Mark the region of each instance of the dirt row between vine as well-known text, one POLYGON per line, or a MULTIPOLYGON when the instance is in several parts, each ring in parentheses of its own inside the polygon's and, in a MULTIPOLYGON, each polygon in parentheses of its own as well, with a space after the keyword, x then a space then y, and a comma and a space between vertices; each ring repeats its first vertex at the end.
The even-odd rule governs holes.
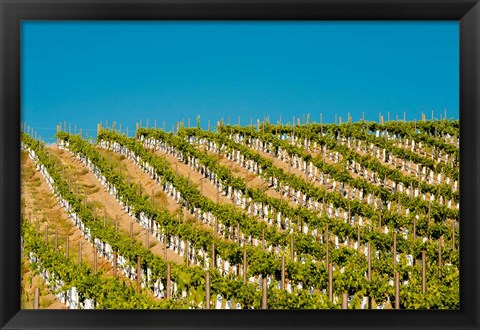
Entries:
MULTIPOLYGON (((106 159, 116 166, 120 166, 122 169, 122 174, 131 180, 135 179, 135 183, 140 183, 143 191, 153 192, 154 198, 154 207, 160 210, 166 208, 170 213, 172 217, 178 217, 179 205, 174 199, 174 198, 163 192, 161 185, 154 180, 137 165, 131 160, 115 152, 100 147, 96 147, 97 151, 106 159)), ((204 196, 208 198, 213 194, 215 195, 215 202, 216 200, 216 189, 213 184, 204 179, 204 185, 203 192, 204 196), (208 183, 210 187, 207 186, 208 183)), ((195 172, 182 163, 185 167, 178 165, 178 174, 188 178, 188 173, 194 174, 195 172)), ((213 227, 208 224, 204 224, 199 221, 196 224, 197 227, 212 231, 213 227)), ((187 207, 182 207, 184 216, 188 214, 187 207)), ((195 222, 194 218, 189 215, 187 221, 191 222, 195 222)), ((232 240, 221 238, 226 241, 233 242, 232 240)), ((191 176, 191 183, 195 183, 191 176)), ((173 166, 171 170, 175 170, 175 166, 173 166)), ((200 191, 200 187, 196 189, 200 191)))
POLYGON ((39 309, 67 309, 67 306, 56 298, 54 294, 51 293, 41 276, 36 274, 30 269, 30 265, 26 258, 22 258, 21 265, 21 309, 34 309, 34 292, 35 288, 39 288, 39 309))
MULTIPOLYGON (((274 166, 278 167, 284 170, 285 173, 288 173, 288 171, 306 182, 311 183, 315 186, 325 189, 325 185, 321 184, 318 180, 314 182, 310 179, 307 180, 305 177, 305 173, 297 168, 294 169, 293 167, 289 166, 288 161, 283 161, 277 157, 273 157, 269 154, 265 152, 253 149, 252 147, 248 147, 251 151, 256 153, 268 159, 272 160, 274 166)), ((357 173, 355 173, 350 169, 346 171, 355 179, 363 179, 363 176, 357 173)), ((338 166, 338 163, 326 157, 325 156, 324 161, 331 165, 338 166)), ((304 149, 308 152, 314 157, 322 156, 321 154, 312 152, 307 149, 304 149)), ((330 183, 327 191, 333 192, 333 185, 334 184, 330 183)), ((387 183, 390 187, 392 184, 392 180, 387 179, 387 183)), ((392 188, 388 187, 387 190, 392 191, 392 188)), ((401 203, 403 208, 407 207, 401 203)), ((358 200, 358 196, 354 198, 358 200)), ((410 194, 414 193, 412 191, 410 194)), ((366 195, 363 196, 366 198, 366 195)))
MULTIPOLYGON (((270 197, 278 199, 288 203, 289 206, 293 208, 298 208, 298 205, 289 198, 281 196, 283 195, 277 191, 273 187, 269 187, 268 182, 264 182, 264 179, 259 175, 251 172, 242 167, 238 164, 229 160, 224 154, 220 154, 219 160, 220 164, 231 169, 231 174, 233 177, 242 179, 246 183, 249 188, 253 188, 262 189, 262 183, 263 181, 263 190, 266 195, 270 197)), ((213 157, 218 157, 217 153, 210 151, 209 150, 208 154, 213 157)), ((203 147, 199 148, 203 150, 203 147)))
MULTIPOLYGON (((274 157, 271 154, 261 151, 255 149, 247 146, 249 150, 271 161, 272 161, 272 165, 283 170, 284 173, 294 175, 308 183, 313 184, 317 187, 324 189, 330 192, 333 192, 333 185, 331 184, 327 187, 319 182, 318 180, 314 182, 310 179, 307 179, 305 173, 298 169, 291 166, 286 162, 281 160, 280 158, 274 157)), ((298 208, 298 204, 293 204, 297 205, 298 208)))
MULTIPOLYGON (((47 224, 49 229, 48 242, 55 242, 55 231, 57 231, 59 253, 66 253, 66 237, 69 237, 69 257, 78 263, 80 252, 80 241, 82 245, 81 256, 82 262, 87 264, 92 269, 94 269, 94 247, 92 243, 87 241, 80 229, 73 225, 69 219, 65 211, 52 193, 41 173, 35 170, 35 164, 26 154, 22 154, 22 191, 23 211, 26 217, 35 227, 38 218, 39 235, 43 238, 46 234, 46 230, 47 224)), ((108 277, 113 276, 113 265, 105 258, 97 253, 97 271, 103 272, 103 276, 108 277)), ((134 285, 134 283, 118 270, 116 273, 117 277, 120 281, 134 285)), ((28 298, 33 297, 33 293, 27 292, 26 295, 28 298)), ((58 302, 65 307, 52 307, 55 308, 66 308, 65 304, 58 302)), ((56 299, 54 295, 51 296, 56 299)))
MULTIPOLYGON (((214 184, 205 178, 198 172, 194 170, 188 165, 180 161, 174 156, 159 150, 154 153, 161 157, 166 159, 170 165, 171 169, 180 175, 186 178, 190 177, 190 182, 198 185, 198 191, 202 193, 203 191, 203 196, 211 200, 212 201, 217 202, 217 189, 214 184)), ((233 201, 220 193, 218 195, 219 204, 234 205, 233 201)))
MULTIPOLYGON (((406 170, 401 170, 401 165, 399 166, 392 164, 390 164, 381 158, 376 158, 380 164, 386 167, 391 170, 396 170, 400 171, 402 175, 408 178, 418 180, 417 176, 410 173, 406 170)), ((364 179, 360 174, 354 172, 350 169, 346 170, 350 175, 356 179, 364 179)), ((313 151, 306 148, 304 149, 313 156, 311 157, 321 157, 322 153, 318 151, 313 151)), ((371 154, 363 151, 357 151, 352 148, 350 149, 359 155, 363 157, 371 154)), ((323 159, 326 163, 331 164, 336 164, 338 163, 328 157, 324 157, 323 159)), ((387 178, 387 182, 389 186, 388 190, 392 191, 391 185, 393 181, 387 178)), ((344 155, 339 154, 339 161, 342 161, 344 155)), ((453 192, 453 181, 449 184, 453 192)), ((422 182, 427 182, 429 181, 422 180, 422 182)), ((412 162, 412 167, 415 166, 412 162)))
MULTIPOLYGON (((210 199, 212 201, 216 202, 217 198, 217 189, 214 184, 206 179, 198 172, 190 168, 190 166, 180 161, 175 157, 162 151, 157 150, 155 154, 164 158, 168 161, 172 169, 175 169, 180 176, 194 178, 196 183, 203 181, 203 196, 210 199)), ((231 174, 235 177, 242 178, 245 182, 245 175, 241 175, 242 168, 234 163, 230 164, 229 160, 224 155, 220 155, 219 163, 224 166, 232 168, 231 174)), ((248 173, 247 176, 247 183, 248 187, 261 189, 263 179, 256 174, 248 173)), ((228 198, 220 193, 219 198, 220 204, 233 205, 240 213, 245 213, 245 210, 234 204, 233 200, 228 198)), ((272 188, 268 188, 268 182, 264 182, 264 191, 267 196, 281 199, 281 195, 272 188)), ((218 159, 218 154, 212 152, 208 152, 209 155, 218 159)), ((284 199, 288 201, 289 205, 294 208, 297 207, 294 202, 284 199)), ((202 190, 199 186, 197 189, 201 192, 202 190)), ((279 229, 280 233, 284 230, 279 229)), ((198 150, 202 150, 201 146, 198 150)))
MULTIPOLYGON (((73 178, 75 183, 79 189, 79 193, 86 193, 87 202, 96 204, 96 212, 97 218, 102 219, 106 214, 108 222, 114 224, 116 219, 118 219, 118 227, 119 231, 130 237, 130 228, 133 227, 133 239, 141 243, 146 246, 146 235, 147 231, 126 212, 122 208, 120 204, 106 189, 87 167, 69 152, 53 147, 47 148, 51 154, 65 166, 65 174, 73 178)), ((165 248, 164 244, 151 234, 149 234, 149 250, 156 255, 164 259, 165 248)), ((178 264, 184 264, 183 257, 167 248, 167 259, 178 264)))
MULTIPOLYGON (((263 183, 263 191, 267 196, 281 200, 288 203, 289 207, 296 208, 299 206, 288 198, 284 197, 277 191, 272 187, 268 187, 268 182, 264 182, 264 179, 260 175, 250 172, 238 164, 229 160, 225 154, 220 154, 220 158, 218 155, 219 154, 212 151, 206 151, 209 156, 217 158, 219 164, 226 167, 230 169, 230 173, 234 178, 238 178, 243 180, 246 184, 248 188, 258 189, 262 189, 262 181, 263 183)), ((206 150, 202 145, 197 149, 202 150, 206 150)))
MULTIPOLYGON (((27 156, 27 160, 22 159, 25 171, 22 171, 22 179, 28 184, 29 180, 26 176, 33 171, 34 172, 32 178, 38 185, 34 191, 30 189, 22 189, 22 196, 26 203, 25 213, 28 217, 32 216, 33 224, 38 218, 40 227, 40 235, 45 236, 45 231, 47 224, 49 228, 49 234, 48 238, 49 242, 53 242, 55 238, 55 230, 58 230, 58 242, 59 250, 65 251, 66 237, 69 236, 69 256, 79 256, 79 243, 82 242, 82 261, 87 262, 93 269, 94 259, 94 251, 93 244, 87 241, 81 231, 71 223, 65 211, 51 192, 46 182, 40 172, 34 171, 34 162, 27 156)), ((106 275, 113 275, 113 268, 107 259, 97 255, 97 270, 104 269, 106 275)))

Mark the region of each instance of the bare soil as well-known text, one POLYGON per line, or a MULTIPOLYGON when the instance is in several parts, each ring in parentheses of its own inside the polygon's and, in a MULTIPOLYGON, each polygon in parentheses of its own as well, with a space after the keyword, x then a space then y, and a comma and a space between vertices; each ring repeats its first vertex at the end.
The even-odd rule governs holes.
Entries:
MULTIPOLYGON (((161 185, 156 182, 136 164, 132 161, 117 153, 98 147, 97 149, 101 154, 103 156, 122 168, 122 173, 128 173, 131 179, 135 179, 135 182, 141 184, 142 189, 148 192, 154 192, 154 207, 161 209, 167 209, 170 213, 172 217, 178 217, 179 205, 173 198, 162 191, 161 185)), ((195 223, 195 218, 189 215, 187 208, 183 207, 184 221, 195 223)), ((195 174, 195 171, 186 171, 190 169, 184 164, 182 164, 188 168, 186 170, 183 166, 181 173, 180 166, 178 168, 178 175, 182 175, 186 178, 188 178, 188 173, 195 174)), ((207 191, 206 186, 207 182, 211 185, 209 192, 211 194, 216 191, 214 185, 204 180, 204 196, 208 198, 210 195, 206 195, 207 191)), ((197 222, 197 227, 213 231, 213 227, 208 224, 197 222)), ((230 200, 220 194, 220 197, 223 197, 222 201, 225 200, 229 201, 230 200)), ((175 170, 175 166, 171 169, 175 170)), ((197 187, 200 191, 201 187, 197 187)), ((193 179, 191 182, 194 183, 193 179)))
MULTIPOLYGON (((190 166, 180 161, 172 155, 157 150, 155 153, 160 156, 166 159, 169 163, 174 171, 180 175, 186 178, 190 178, 190 182, 195 184, 198 186, 198 190, 207 198, 217 203, 217 189, 213 183, 204 178, 201 174, 194 170, 190 168, 190 166)), ((219 204, 233 205, 233 201, 220 193, 219 192, 218 197, 219 204)))
MULTIPOLYGON (((235 162, 230 161, 227 157, 222 154, 220 157, 220 164, 227 167, 231 168, 231 173, 234 177, 243 179, 247 183, 248 187, 253 188, 262 189, 262 182, 264 181, 262 177, 247 170, 243 168, 235 162)), ((295 203, 288 198, 284 198, 283 196, 272 187, 268 187, 268 182, 264 182, 263 185, 264 192, 267 196, 275 198, 280 199, 287 202, 290 207, 295 208, 299 206, 295 203)), ((213 156, 217 154, 212 152, 208 153, 213 156)))
MULTIPOLYGON (((119 203, 106 189, 87 167, 85 166, 74 156, 68 152, 57 148, 49 148, 50 153, 58 158, 62 163, 68 167, 69 171, 69 175, 75 175, 75 181, 79 188, 79 192, 83 190, 87 193, 87 201, 96 204, 96 213, 99 218, 103 218, 106 213, 109 223, 114 223, 118 218, 118 229, 126 235, 130 235, 130 226, 133 225, 133 238, 137 241, 146 244, 146 229, 142 228, 128 213, 124 211, 119 203)), ((165 249, 164 244, 151 234, 149 234, 149 250, 153 253, 163 258, 165 249)), ((179 255, 171 250, 167 249, 167 256, 168 260, 173 261, 180 264, 184 263, 183 257, 179 255)), ((129 173, 134 176, 137 173, 129 173)), ((127 170, 130 172, 130 168, 127 170)))
POLYGON ((35 274, 30 268, 27 260, 23 259, 21 265, 21 309, 34 309, 34 294, 35 288, 39 288, 39 309, 67 309, 67 306, 56 298, 54 294, 51 294, 44 281, 40 276, 35 274))
MULTIPOLYGON (((94 264, 94 251, 93 244, 87 241, 81 231, 71 223, 66 213, 54 196, 40 172, 36 171, 34 163, 27 155, 22 155, 22 193, 23 209, 26 216, 34 223, 38 220, 40 233, 45 237, 47 225, 49 230, 48 241, 54 243, 57 236, 58 249, 65 252, 66 248, 66 239, 68 236, 69 242, 69 256, 75 260, 79 260, 80 242, 82 246, 82 262, 86 262, 93 270, 94 264)), ((113 266, 104 258, 97 254, 97 271, 104 271, 105 276, 113 276, 113 266)), ((123 279, 125 278, 121 273, 117 272, 117 276, 123 279)))

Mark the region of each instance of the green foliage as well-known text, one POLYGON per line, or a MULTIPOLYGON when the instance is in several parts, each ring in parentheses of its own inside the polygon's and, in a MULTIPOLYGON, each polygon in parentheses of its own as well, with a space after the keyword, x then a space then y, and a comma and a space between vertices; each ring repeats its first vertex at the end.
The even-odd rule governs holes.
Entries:
MULTIPOLYGON (((395 300, 394 274, 399 272, 401 308, 459 309, 459 285, 458 228, 454 229, 457 246, 452 246, 452 229, 444 219, 459 219, 459 213, 435 202, 429 206, 427 202, 387 189, 383 184, 377 185, 353 177, 345 168, 346 162, 353 160, 380 176, 417 187, 418 180, 383 165, 372 155, 362 156, 338 141, 339 137, 352 137, 385 149, 391 154, 422 165, 453 178, 458 178, 458 168, 434 163, 431 159, 397 146, 387 138, 375 138, 371 133, 378 129, 420 142, 433 153, 441 151, 457 157, 459 149, 431 135, 439 133, 458 136, 458 123, 450 121, 418 123, 383 124, 365 123, 334 125, 285 126, 263 123, 262 128, 220 125, 218 133, 202 131, 197 117, 197 128, 189 129, 180 127, 176 135, 153 129, 138 129, 137 137, 149 137, 166 142, 187 156, 193 156, 205 167, 214 172, 224 188, 233 187, 255 202, 265 205, 294 221, 292 234, 270 226, 230 205, 220 205, 202 196, 197 186, 173 171, 167 160, 144 148, 142 142, 121 135, 112 130, 101 130, 97 140, 118 143, 137 155, 141 166, 147 163, 152 166, 161 184, 171 182, 184 198, 184 206, 212 213, 226 227, 240 227, 243 234, 261 240, 263 228, 266 245, 280 246, 280 254, 247 244, 248 278, 255 275, 281 277, 281 255, 286 254, 286 277, 294 287, 292 294, 278 289, 274 280, 268 290, 268 308, 282 309, 337 308, 322 291, 328 288, 328 271, 326 265, 327 245, 318 238, 327 231, 342 241, 360 236, 362 244, 371 246, 371 281, 367 280, 368 262, 363 249, 355 250, 347 246, 336 248, 329 242, 329 262, 334 265, 333 286, 336 297, 345 292, 353 296, 349 308, 359 308, 363 296, 370 296, 378 303, 395 300), (363 216, 367 224, 359 227, 303 207, 291 207, 287 202, 268 196, 260 189, 248 187, 243 179, 233 176, 229 168, 221 165, 217 158, 186 141, 191 136, 216 142, 222 153, 237 150, 247 159, 257 163, 264 179, 276 178, 280 184, 287 184, 311 198, 339 208, 350 209, 353 216, 363 216), (346 198, 338 192, 329 192, 273 165, 272 161, 245 145, 233 142, 232 135, 237 133, 269 145, 274 157, 281 149, 314 165, 337 180, 379 197, 384 204, 389 201, 394 204, 391 210, 383 208, 380 212, 362 201, 346 198), (305 149, 277 137, 294 133, 297 137, 316 142, 342 154, 342 164, 330 164, 312 155, 305 149), (393 257, 394 231, 408 227, 409 235, 405 238, 399 232, 396 236, 397 263, 393 257), (426 251, 426 292, 422 293, 422 251, 426 251), (411 210, 408 216, 396 213, 397 201, 411 210), (317 237, 301 232, 300 227, 304 224, 318 232, 317 237), (296 260, 289 258, 291 234, 293 238, 296 260), (414 265, 409 265, 406 258, 410 254, 414 259, 414 265), (303 283, 304 290, 296 290, 297 283, 303 283), (390 228, 386 235, 383 231, 383 226, 390 228), (413 239, 413 225, 417 238, 413 239), (440 250, 442 262, 438 264, 440 250), (439 247, 441 237, 444 243, 439 247)), ((83 297, 90 297, 104 308, 195 308, 205 297, 205 269, 171 264, 171 275, 180 290, 187 289, 187 298, 152 303, 127 285, 91 272, 86 265, 58 266, 63 261, 60 255, 58 264, 51 261, 50 250, 26 234, 28 248, 42 254, 42 266, 48 265, 69 286, 76 286, 83 297), (108 300, 117 295, 116 304, 108 300)), ((158 224, 167 235, 174 235, 208 252, 215 243, 215 253, 232 265, 241 267, 243 262, 243 247, 191 222, 179 223, 178 217, 152 207, 149 197, 134 183, 127 184, 123 176, 107 162, 89 142, 65 132, 57 132, 57 138, 69 142, 69 149, 81 158, 90 160, 116 190, 117 197, 130 207, 135 215, 144 214, 158 224)), ((41 143, 22 133, 22 141, 35 152, 54 180, 58 193, 68 201, 94 236, 108 243, 135 268, 137 256, 141 256, 143 269, 149 268, 154 279, 166 277, 166 262, 110 226, 104 227, 93 219, 92 206, 84 205, 81 196, 77 201, 41 143)), ((257 284, 243 282, 242 278, 228 274, 223 277, 217 269, 210 269, 212 295, 219 294, 246 307, 260 308, 261 292, 257 284)), ((419 186, 422 192, 429 192, 457 201, 460 195, 445 185, 432 185, 421 182, 419 186)))

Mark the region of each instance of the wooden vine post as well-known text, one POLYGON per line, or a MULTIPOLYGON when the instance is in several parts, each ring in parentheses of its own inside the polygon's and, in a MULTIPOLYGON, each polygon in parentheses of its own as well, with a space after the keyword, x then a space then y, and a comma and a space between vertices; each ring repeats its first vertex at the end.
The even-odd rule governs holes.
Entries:
POLYGON ((266 277, 262 277, 262 309, 267 309, 267 279, 266 277))
POLYGON ((357 247, 359 251, 360 249, 361 240, 360 233, 360 225, 357 225, 357 247))
MULTIPOLYGON (((431 220, 431 200, 429 196, 428 216, 428 226, 430 226, 431 220)), ((430 242, 431 239, 431 235, 429 232, 429 236, 428 238, 430 242)))
POLYGON ((206 290, 205 305, 205 309, 210 309, 210 275, 209 271, 206 271, 205 276, 206 290))
POLYGON ((454 252, 456 248, 455 245, 455 220, 452 225, 452 249, 454 252))
POLYGON ((441 280, 442 268, 442 249, 443 237, 440 237, 439 241, 438 239, 438 275, 439 281, 441 280))
POLYGON ((237 237, 237 244, 241 245, 240 244, 241 237, 240 230, 240 223, 237 223, 237 231, 236 229, 237 237))
POLYGON ((137 257, 137 286, 136 290, 138 294, 139 293, 141 292, 141 279, 142 275, 141 262, 141 257, 139 254, 137 257))
POLYGON ((348 293, 346 292, 345 291, 342 295, 342 309, 348 309, 348 293))
POLYGON ((170 299, 171 297, 171 268, 170 263, 167 263, 167 277, 166 279, 167 299, 170 299))
POLYGON ((326 225, 326 237, 325 241, 326 247, 326 259, 325 263, 328 267, 329 263, 329 231, 328 222, 326 225))
MULTIPOLYGON (((371 242, 368 242, 368 264, 367 273, 367 277, 369 284, 371 281, 371 242)), ((372 307, 372 300, 370 296, 368 298, 368 309, 371 309, 372 307)))
POLYGON ((351 201, 349 198, 348 207, 348 222, 350 225, 351 219, 351 201))
POLYGON ((424 249, 422 252, 422 293, 425 294, 426 292, 426 253, 424 249))
POLYGON ((399 274, 397 271, 395 274, 395 309, 400 309, 400 297, 399 282, 399 274))
POLYGON ((243 281, 244 285, 246 283, 247 269, 247 253, 246 244, 244 243, 243 260, 243 281))
POLYGON ((397 234, 395 229, 394 233, 393 244, 393 268, 395 272, 396 266, 396 258, 397 242, 397 234))
POLYGON ((81 264, 82 262, 82 243, 83 242, 79 241, 79 248, 78 263, 81 264))
POLYGON ((117 275, 117 253, 115 250, 113 253, 113 277, 116 277, 117 275))
POLYGON ((58 229, 55 229, 55 252, 58 252, 58 229))
POLYGON ((290 235, 290 246, 291 260, 294 261, 294 236, 293 231, 290 235))
POLYGON ((68 259, 69 255, 69 238, 70 237, 66 236, 66 240, 65 251, 65 255, 68 259))
POLYGON ((189 241, 187 240, 185 244, 185 248, 186 254, 185 252, 186 258, 186 265, 188 268, 189 264, 189 241))
POLYGON ((98 263, 97 257, 98 259, 97 253, 98 255, 95 245, 93 246, 94 252, 94 272, 96 275, 97 271, 97 261, 98 263))
POLYGON ((329 300, 332 301, 333 301, 333 267, 331 263, 329 263, 328 266, 329 286, 329 300))
POLYGON ((282 255, 281 266, 281 290, 284 290, 285 288, 285 255, 282 255))
POLYGON ((39 304, 40 306, 39 302, 40 298, 38 297, 40 296, 39 289, 40 288, 36 287, 34 289, 34 304, 33 309, 39 309, 39 304))
POLYGON ((212 242, 212 252, 211 250, 212 256, 212 263, 210 267, 212 269, 216 268, 215 267, 215 244, 216 243, 212 242))

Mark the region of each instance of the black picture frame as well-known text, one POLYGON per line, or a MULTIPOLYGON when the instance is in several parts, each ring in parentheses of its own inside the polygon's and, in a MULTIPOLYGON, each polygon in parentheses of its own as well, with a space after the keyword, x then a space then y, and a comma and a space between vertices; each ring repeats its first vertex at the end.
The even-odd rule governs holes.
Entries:
POLYGON ((479 242, 480 134, 480 5, 477 0, 307 0, 263 0, 259 1, 245 0, 139 0, 98 1, 82 0, 0 0, 1 43, 0 180, 0 291, 0 325, 2 329, 61 329, 100 328, 133 329, 160 328, 164 329, 207 328, 272 328, 276 329, 299 328, 384 328, 407 329, 440 328, 451 329, 479 329, 479 242), (181 20, 456 20, 460 22, 460 137, 461 225, 460 253, 461 257, 460 280, 461 310, 454 311, 391 310, 387 311, 367 310, 317 310, 283 311, 238 310, 208 311, 169 310, 101 311, 20 310, 20 91, 20 23, 24 20, 173 20, 181 20))

